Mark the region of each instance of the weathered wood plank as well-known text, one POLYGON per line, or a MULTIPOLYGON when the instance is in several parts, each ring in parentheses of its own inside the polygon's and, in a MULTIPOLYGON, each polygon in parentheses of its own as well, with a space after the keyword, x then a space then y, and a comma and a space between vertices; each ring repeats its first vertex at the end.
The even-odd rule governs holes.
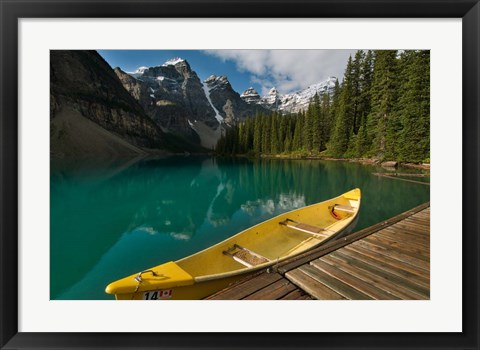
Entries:
POLYGON ((429 247, 430 245, 428 241, 419 241, 413 237, 409 237, 404 234, 397 232, 389 230, 384 230, 376 236, 381 238, 385 240, 392 241, 402 246, 408 246, 416 249, 423 250, 426 255, 429 255, 429 247))
POLYGON ((344 261, 350 264, 355 266, 359 269, 361 269, 377 276, 385 281, 392 283, 400 287, 406 292, 412 295, 412 297, 416 297, 422 299, 429 299, 429 288, 425 288, 420 286, 413 283, 409 280, 391 273, 385 270, 380 266, 371 263, 367 263, 358 259, 353 255, 345 254, 345 252, 336 252, 329 255, 333 257, 344 261))
POLYGON ((297 289, 298 288, 288 280, 283 278, 261 289, 256 292, 249 295, 244 298, 246 300, 273 300, 278 299, 297 289))
POLYGON ((408 221, 414 222, 419 224, 421 225, 425 225, 429 226, 430 224, 430 214, 420 215, 414 215, 408 218, 408 221))
POLYGON ((297 299, 298 300, 314 300, 314 298, 313 298, 307 294, 306 294, 302 296, 297 299))
POLYGON ((283 278, 280 274, 276 273, 268 273, 264 272, 256 276, 237 283, 210 296, 206 299, 225 300, 237 300, 242 299, 255 292, 283 278))
POLYGON ((406 222, 407 223, 412 223, 421 226, 429 227, 430 225, 430 218, 429 214, 426 216, 418 216, 414 215, 407 218, 401 222, 400 223, 406 222))
POLYGON ((412 218, 421 220, 430 221, 430 210, 426 210, 422 212, 420 212, 418 213, 413 216, 412 217, 412 218))
POLYGON ((424 288, 428 290, 430 286, 429 282, 425 280, 414 274, 404 270, 396 266, 391 265, 384 261, 372 259, 367 255, 362 254, 357 251, 345 248, 338 252, 344 254, 352 256, 361 261, 389 273, 405 279, 412 283, 424 288))
POLYGON ((340 269, 335 266, 330 264, 323 260, 322 261, 323 257, 313 261, 310 263, 318 269, 323 271, 327 273, 333 277, 338 279, 344 283, 349 285, 354 288, 364 293, 374 299, 381 300, 386 300, 399 299, 399 298, 390 293, 384 291, 358 278, 353 275, 346 272, 340 269))
POLYGON ((415 237, 419 239, 428 239, 430 236, 430 230, 431 229, 427 228, 424 230, 420 230, 410 225, 397 224, 384 229, 386 229, 391 230, 407 234, 411 236, 415 237))
POLYGON ((280 300, 306 300, 306 298, 311 299, 305 292, 298 288, 280 298, 280 300))
POLYGON ((369 300, 373 298, 361 292, 349 285, 316 268, 312 265, 308 264, 300 267, 299 269, 307 275, 321 283, 348 299, 355 300, 369 300))
POLYGON ((293 283, 298 286, 313 297, 313 298, 323 300, 340 300, 345 298, 328 287, 307 275, 299 269, 295 269, 286 273, 285 276, 293 283))
POLYGON ((430 220, 428 219, 422 219, 411 216, 404 220, 396 224, 399 225, 411 225, 416 227, 419 229, 425 229, 429 230, 430 226, 430 220))
POLYGON ((425 299, 423 296, 413 293, 409 290, 403 287, 381 277, 359 268, 351 263, 338 258, 329 255, 322 258, 325 262, 333 265, 342 270, 348 273, 354 274, 358 278, 363 280, 366 282, 371 284, 377 288, 382 290, 404 300, 412 300, 425 299))
POLYGON ((367 242, 362 240, 363 241, 354 242, 360 246, 383 255, 385 255, 410 264, 422 269, 429 271, 430 267, 429 261, 422 260, 417 258, 417 257, 404 254, 398 251, 393 251, 384 246, 378 244, 372 243, 367 242))
POLYGON ((396 226, 400 229, 408 229, 421 234, 428 235, 430 232, 430 226, 418 224, 412 221, 405 221, 400 223, 399 222, 396 226))
POLYGON ((430 216, 430 208, 427 208, 421 212, 419 212, 417 216, 422 217, 428 217, 429 214, 430 216))
POLYGON ((422 245, 427 245, 428 248, 430 244, 430 237, 427 235, 420 236, 414 233, 412 233, 404 229, 399 229, 391 227, 392 228, 386 228, 386 229, 382 231, 382 235, 387 236, 407 242, 415 242, 422 245))
POLYGON ((430 279, 428 270, 422 269, 415 265, 410 263, 403 260, 399 260, 393 257, 381 254, 376 251, 367 249, 356 243, 350 244, 347 248, 367 256, 371 259, 387 263, 395 267, 411 273, 416 275, 421 278, 424 282, 429 283, 430 279))
POLYGON ((364 239, 366 242, 384 247, 391 250, 395 250, 403 254, 412 256, 417 258, 426 262, 430 262, 429 254, 422 249, 415 249, 414 247, 410 246, 403 245, 397 242, 390 241, 376 236, 371 236, 364 239))

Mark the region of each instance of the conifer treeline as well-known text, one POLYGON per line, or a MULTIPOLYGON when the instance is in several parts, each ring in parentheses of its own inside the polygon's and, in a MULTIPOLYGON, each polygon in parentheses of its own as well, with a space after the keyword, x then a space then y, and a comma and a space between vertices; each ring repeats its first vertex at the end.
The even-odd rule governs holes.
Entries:
POLYGON ((401 52, 390 50, 361 51, 349 58, 341 85, 337 82, 332 95, 314 96, 307 110, 294 114, 283 115, 279 113, 259 114, 226 131, 217 144, 216 151, 220 154, 264 154, 268 155, 285 154, 320 155, 350 158, 364 157, 413 162, 429 161, 430 141, 430 51, 410 50, 401 52))

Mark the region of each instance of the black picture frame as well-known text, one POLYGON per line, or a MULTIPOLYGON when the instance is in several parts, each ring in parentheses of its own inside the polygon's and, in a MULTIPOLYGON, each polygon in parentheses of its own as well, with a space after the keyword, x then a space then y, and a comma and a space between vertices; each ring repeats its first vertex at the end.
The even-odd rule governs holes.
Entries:
POLYGON ((66 1, 50 0, 26 1, 0 0, 1 22, 1 38, 0 153, 0 245, 1 249, 0 304, 0 349, 95 348, 130 348, 134 349, 153 348, 169 349, 210 348, 254 349, 267 347, 280 349, 315 348, 341 348, 346 349, 369 348, 393 349, 416 348, 479 349, 478 301, 479 259, 478 185, 479 167, 478 157, 479 143, 479 80, 480 6, 477 0, 422 0, 418 1, 398 0, 234 0, 230 1, 212 0, 126 0, 104 1, 72 0, 66 1), (90 18, 204 17, 267 18, 284 17, 359 18, 395 18, 462 18, 463 94, 462 136, 463 220, 463 331, 458 333, 96 333, 18 333, 18 292, 17 263, 18 202, 18 19, 23 18, 90 18))

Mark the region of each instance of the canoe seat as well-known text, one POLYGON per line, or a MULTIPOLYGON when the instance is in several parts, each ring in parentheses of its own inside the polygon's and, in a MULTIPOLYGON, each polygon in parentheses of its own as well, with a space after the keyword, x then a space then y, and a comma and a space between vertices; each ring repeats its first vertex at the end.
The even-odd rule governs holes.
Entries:
POLYGON ((355 208, 351 206, 346 205, 342 205, 336 204, 333 206, 333 210, 343 211, 344 212, 353 213, 355 212, 355 208))
POLYGON ((321 237, 324 238, 328 237, 332 231, 305 223, 298 222, 294 220, 288 218, 283 221, 279 222, 279 224, 293 229, 311 234, 315 236, 321 237))
POLYGON ((235 244, 230 248, 223 252, 223 254, 229 256, 238 262, 244 265, 244 266, 251 267, 271 261, 269 259, 261 255, 241 246, 237 244, 235 244))

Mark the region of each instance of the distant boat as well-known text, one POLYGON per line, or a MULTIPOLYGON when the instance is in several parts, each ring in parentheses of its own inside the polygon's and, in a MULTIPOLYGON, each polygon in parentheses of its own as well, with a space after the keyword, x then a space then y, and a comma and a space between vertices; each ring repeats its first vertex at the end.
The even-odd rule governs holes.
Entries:
POLYGON ((285 213, 251 227, 227 239, 204 250, 176 261, 162 264, 113 282, 106 287, 106 293, 115 295, 117 300, 139 300, 202 299, 255 271, 267 268, 338 237, 348 234, 356 224, 360 207, 361 195, 360 189, 355 189, 334 198, 285 213))

